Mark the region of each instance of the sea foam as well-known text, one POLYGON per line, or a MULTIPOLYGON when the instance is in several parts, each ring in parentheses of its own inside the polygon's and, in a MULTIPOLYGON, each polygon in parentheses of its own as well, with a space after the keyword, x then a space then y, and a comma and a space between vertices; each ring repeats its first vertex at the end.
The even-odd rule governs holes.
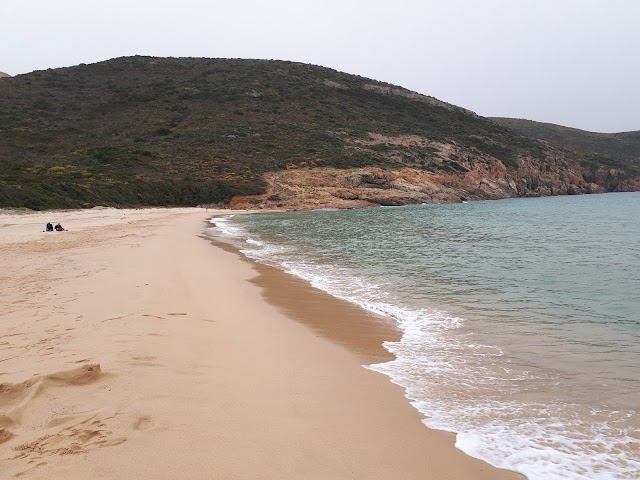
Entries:
POLYGON ((549 400, 534 402, 529 394, 520 399, 522 391, 535 391, 536 385, 556 381, 543 374, 512 365, 498 346, 470 341, 465 334, 465 320, 444 311, 407 305, 382 285, 359 276, 354 271, 308 255, 291 244, 270 241, 238 224, 230 216, 214 220, 213 233, 233 241, 244 255, 259 262, 279 268, 338 298, 351 302, 368 311, 394 320, 403 332, 399 342, 385 342, 384 347, 396 356, 395 360, 365 367, 390 377, 391 381, 403 387, 412 405, 425 416, 424 422, 428 427, 457 433, 456 447, 495 466, 520 472, 532 480, 593 480, 638 479, 640 442, 638 435, 629 429, 627 420, 636 411, 595 410, 590 406, 549 400))

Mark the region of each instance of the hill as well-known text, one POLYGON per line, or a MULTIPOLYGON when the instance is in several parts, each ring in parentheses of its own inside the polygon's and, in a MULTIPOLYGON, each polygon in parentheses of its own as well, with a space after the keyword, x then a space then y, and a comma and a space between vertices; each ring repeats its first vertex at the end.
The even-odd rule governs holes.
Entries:
POLYGON ((633 189, 638 187, 633 169, 621 168, 609 157, 586 159, 513 131, 466 110, 396 86, 316 66, 282 61, 135 57, 126 57, 94 64, 29 73, 0 80, 0 206, 25 207, 34 209, 88 207, 95 205, 189 205, 232 202, 236 205, 309 207, 336 205, 343 207, 590 192, 633 189))
POLYGON ((585 161, 612 166, 614 168, 623 168, 640 175, 640 131, 635 131, 616 133, 596 133, 552 124, 520 119, 492 117, 490 119, 498 124, 525 135, 531 138, 542 140, 557 147, 573 152, 585 161))

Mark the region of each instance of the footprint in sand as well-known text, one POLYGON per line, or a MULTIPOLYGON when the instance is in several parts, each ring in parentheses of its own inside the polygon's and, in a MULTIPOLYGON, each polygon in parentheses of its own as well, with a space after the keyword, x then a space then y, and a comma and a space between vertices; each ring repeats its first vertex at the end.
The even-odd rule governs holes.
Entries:
POLYGON ((24 459, 32 457, 34 455, 48 456, 57 455, 72 455, 85 453, 95 448, 109 446, 114 446, 122 443, 126 441, 126 437, 109 438, 111 432, 102 430, 80 429, 66 429, 56 434, 50 435, 45 435, 31 442, 19 445, 13 449, 17 453, 14 459, 24 459))
MULTIPOLYGON (((18 478, 29 474, 34 470, 40 467, 44 466, 48 464, 48 462, 40 462, 38 463, 27 470, 16 474, 13 476, 18 477, 18 478)), ((33 461, 31 461, 27 463, 32 464, 36 462, 32 460, 33 461)))
POLYGON ((143 431, 149 430, 154 427, 151 417, 144 415, 138 415, 135 419, 131 426, 134 430, 143 431))
POLYGON ((103 375, 100 364, 86 364, 75 369, 56 372, 56 373, 46 375, 44 378, 49 381, 71 385, 83 385, 91 383, 100 379, 103 375))
POLYGON ((86 364, 74 369, 57 372, 42 376, 37 376, 20 383, 0 383, 0 407, 6 407, 21 401, 27 397, 35 395, 39 393, 50 384, 83 385, 91 383, 100 379, 103 375, 99 364, 86 364))
MULTIPOLYGON (((0 383, 0 408, 9 412, 17 408, 24 409, 33 401, 40 397, 48 388, 64 386, 82 386, 99 380, 103 375, 99 364, 86 364, 74 369, 61 371, 46 375, 40 375, 19 383, 0 383)), ((13 418, 6 414, 0 414, 0 444, 7 442, 15 436, 8 428, 16 424, 13 418)), ((50 438, 61 436, 59 435, 54 436, 48 435, 28 444, 22 444, 26 450, 38 452, 43 449, 48 451, 52 448, 46 448, 42 445, 47 445, 50 438)), ((88 437, 83 434, 80 438, 80 443, 88 441, 88 437)), ((61 438, 65 438, 69 436, 78 437, 73 431, 71 435, 63 434, 61 438)), ((59 448, 76 448, 71 446, 59 448)), ((61 443, 56 440, 56 444, 61 443)))
POLYGON ((20 383, 0 383, 0 407, 7 408, 23 400, 23 399, 32 395, 36 392, 42 383, 42 377, 36 377, 20 383))
MULTIPOLYGON (((126 437, 120 436, 114 436, 105 423, 106 419, 100 419, 92 414, 89 418, 62 429, 56 433, 43 435, 33 441, 21 444, 13 448, 16 453, 15 459, 25 459, 32 460, 36 457, 59 455, 69 455, 85 453, 96 448, 118 445, 126 441, 126 437)), ((49 425, 58 423, 54 419, 49 425)))
POLYGON ((0 415, 0 428, 5 428, 13 426, 15 423, 12 418, 7 415, 1 414, 0 415))
POLYGON ((0 428, 0 444, 1 444, 13 438, 14 434, 4 428, 0 428))
POLYGON ((141 355, 143 356, 135 356, 131 357, 133 361, 132 360, 131 365, 138 366, 159 366, 160 364, 156 361, 158 357, 152 356, 147 356, 141 355))

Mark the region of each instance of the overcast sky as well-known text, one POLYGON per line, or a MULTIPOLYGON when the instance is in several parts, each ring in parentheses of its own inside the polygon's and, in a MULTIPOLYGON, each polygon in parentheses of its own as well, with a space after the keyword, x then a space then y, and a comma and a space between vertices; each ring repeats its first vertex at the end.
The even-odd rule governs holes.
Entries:
POLYGON ((263 1, 253 0, 108 0, 0 0, 0 70, 13 75, 37 70, 99 61, 127 55, 177 56, 280 59, 316 64, 396 84, 469 109, 482 115, 524 118, 603 132, 640 130, 640 0, 326 0, 320 1, 286 0, 263 1))

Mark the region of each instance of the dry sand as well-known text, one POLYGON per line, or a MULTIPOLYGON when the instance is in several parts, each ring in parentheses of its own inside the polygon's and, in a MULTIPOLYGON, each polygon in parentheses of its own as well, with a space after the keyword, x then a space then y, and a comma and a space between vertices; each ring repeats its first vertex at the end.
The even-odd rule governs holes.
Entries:
POLYGON ((367 333, 367 323, 378 321, 299 285, 283 296, 285 277, 255 268, 201 235, 211 211, 192 209, 122 211, 100 210, 30 214, 0 214, 0 478, 93 479, 341 479, 514 479, 523 477, 491 467, 454 449, 452 435, 427 429, 401 392, 385 377, 361 367, 364 358, 383 358, 385 353, 373 346, 380 336, 394 335, 392 327, 381 325, 378 334, 367 333), (68 232, 43 233, 45 222, 62 222, 68 232), (340 318, 348 318, 360 327, 340 328, 340 318))

